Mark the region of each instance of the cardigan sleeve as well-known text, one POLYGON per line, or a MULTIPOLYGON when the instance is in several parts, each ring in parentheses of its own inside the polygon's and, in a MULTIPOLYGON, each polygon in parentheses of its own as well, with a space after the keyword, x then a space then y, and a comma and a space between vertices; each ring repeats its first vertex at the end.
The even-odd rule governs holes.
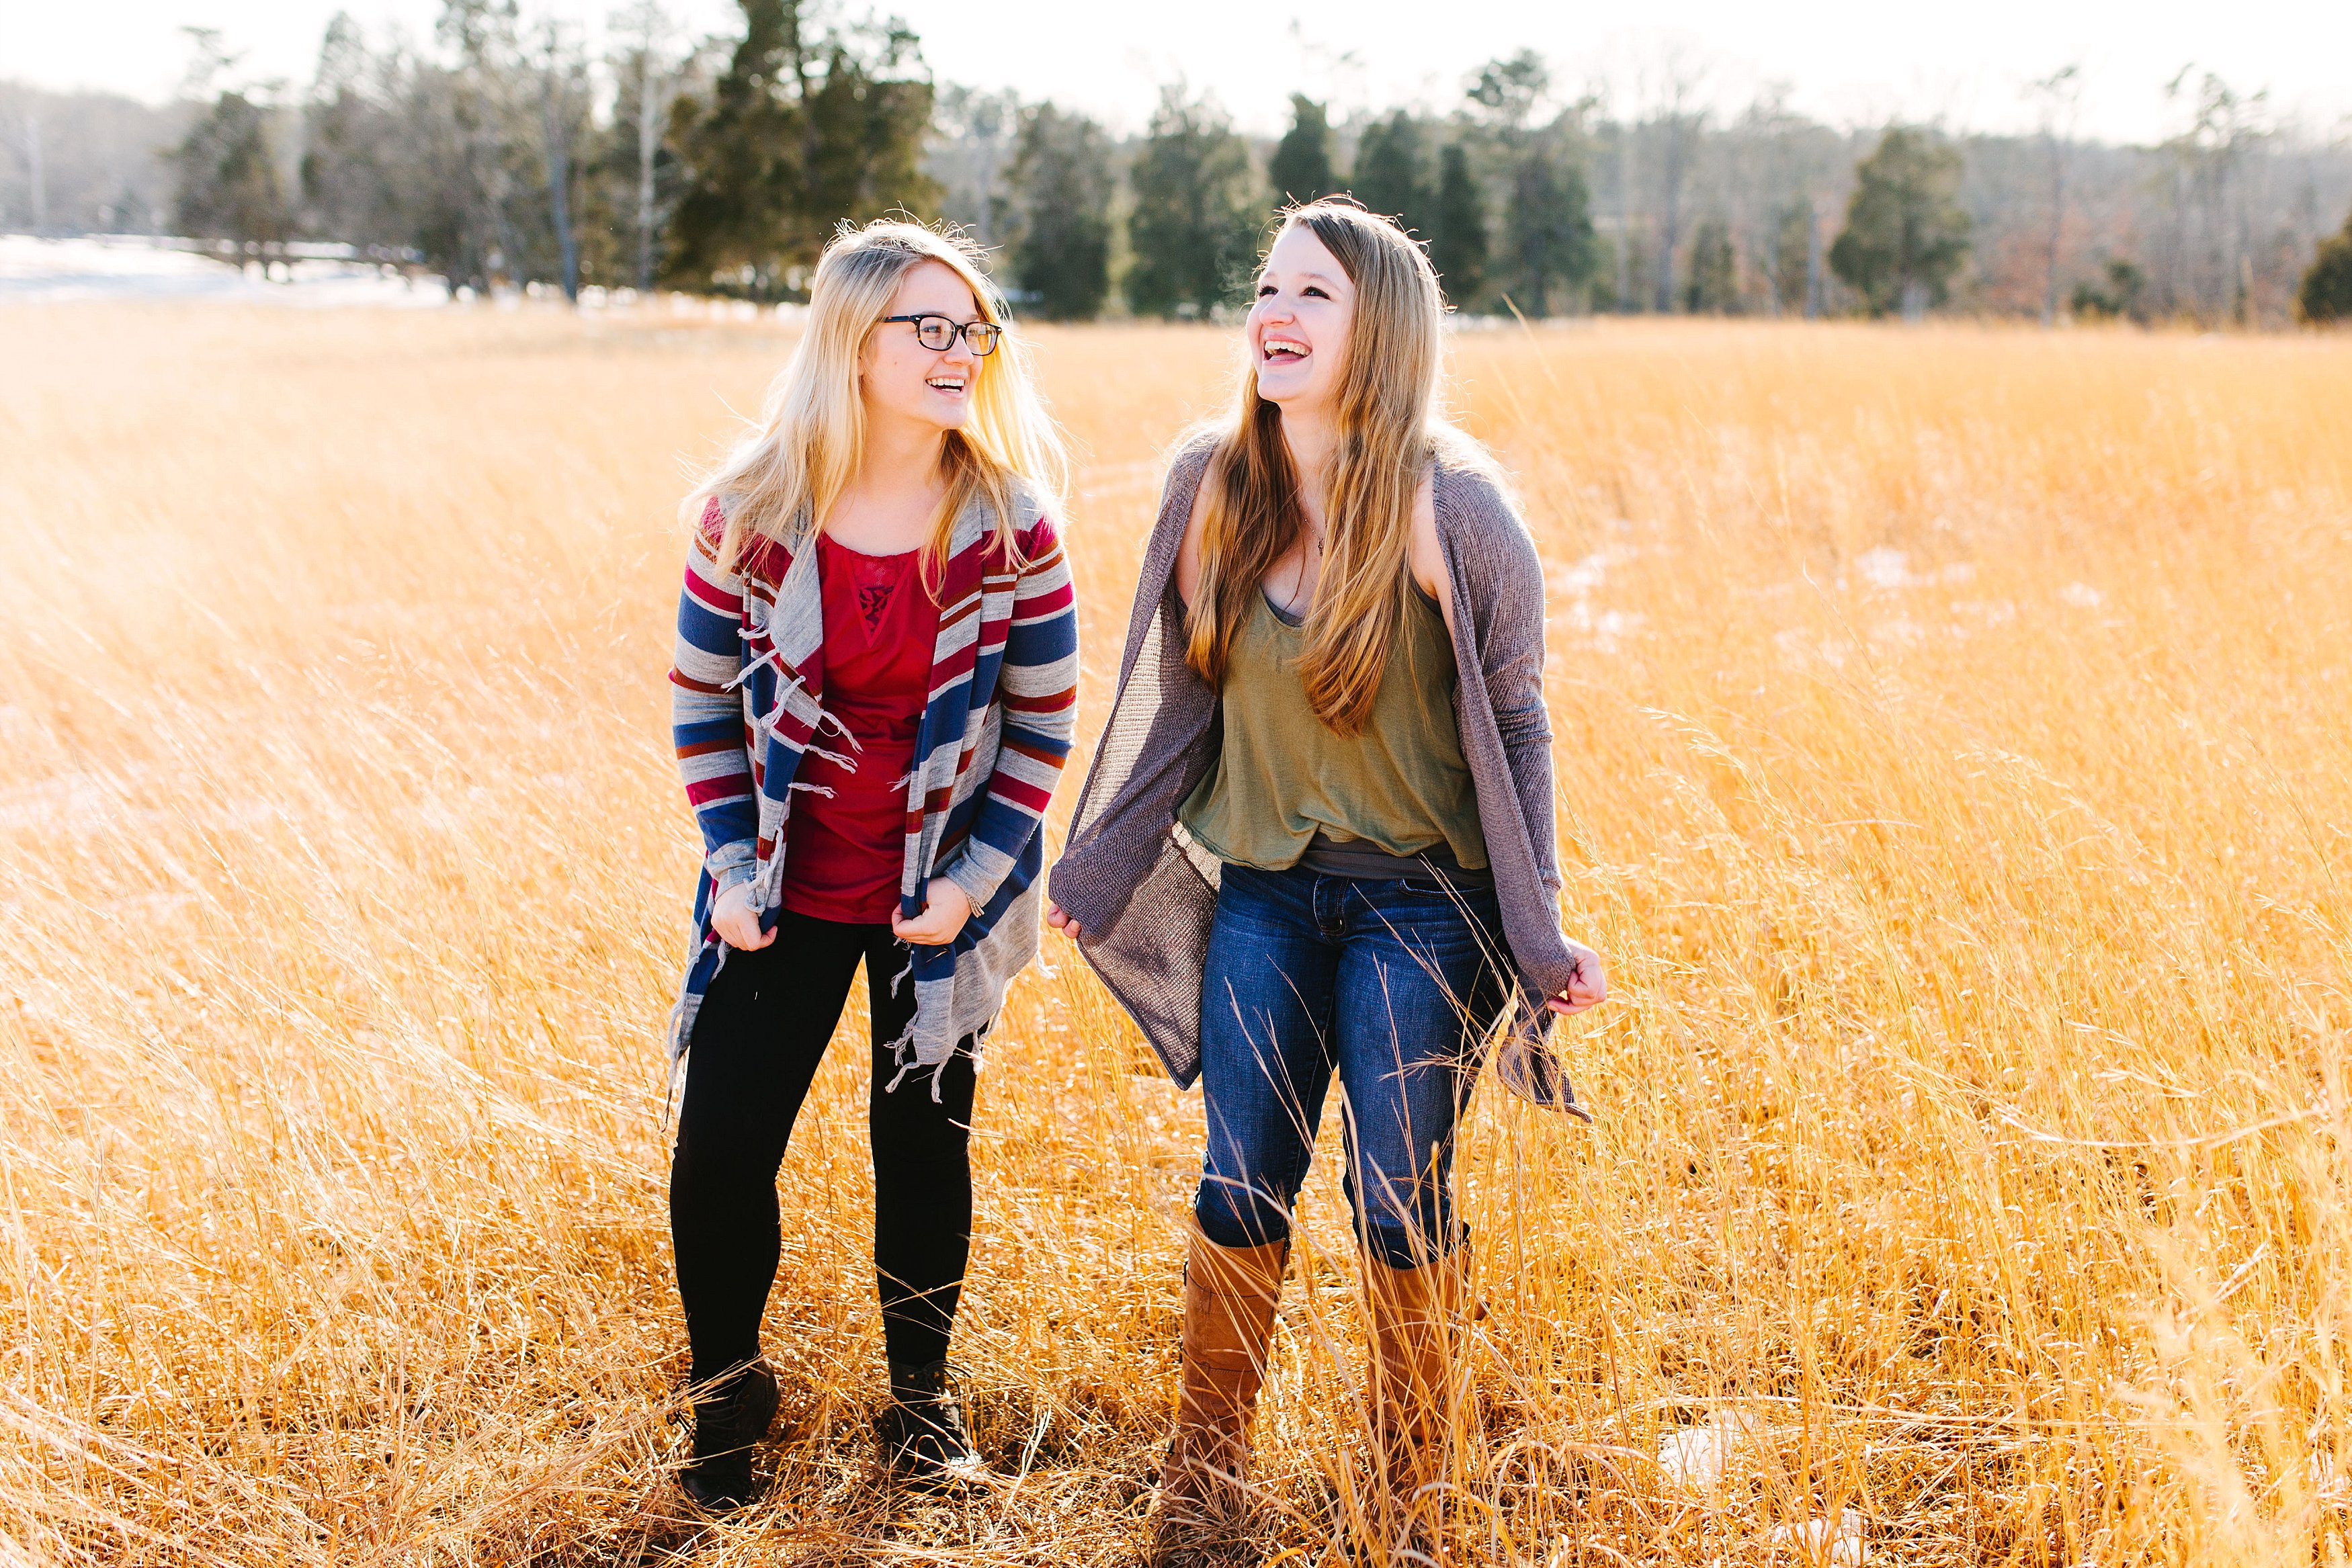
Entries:
POLYGON ((745 654, 740 636, 742 585, 739 575, 720 570, 718 556, 726 519, 715 497, 707 507, 689 549, 678 605, 671 682, 673 741, 680 777, 704 837, 706 872, 720 889, 751 880, 755 870, 758 820, 752 766, 746 736, 742 699, 733 685, 741 674, 745 654))
POLYGON ((1543 564, 1528 528, 1499 488, 1482 475, 1465 475, 1459 479, 1461 503, 1476 522, 1473 545, 1456 557, 1474 612, 1481 675, 1545 893, 1556 901, 1561 889, 1556 837, 1556 805, 1550 717, 1543 689, 1546 664, 1543 564))
POLYGON ((940 872, 964 891, 976 911, 986 908, 1018 866, 1037 836, 1075 738, 1077 712, 1078 640, 1074 588, 1064 547, 1051 520, 1042 518, 1021 537, 1023 557, 996 689, 1003 719, 997 759, 965 841, 940 872))

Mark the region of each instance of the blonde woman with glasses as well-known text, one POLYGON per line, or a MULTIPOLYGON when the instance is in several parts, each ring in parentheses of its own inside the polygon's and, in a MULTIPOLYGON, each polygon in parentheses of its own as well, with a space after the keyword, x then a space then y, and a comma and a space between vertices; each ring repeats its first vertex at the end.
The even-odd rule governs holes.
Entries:
POLYGON ((772 385, 758 428, 688 498, 697 526, 679 602, 672 700, 677 758, 705 843, 688 968, 670 1038, 684 1085, 670 1184, 674 1253, 691 1348, 695 1434, 683 1487, 705 1509, 733 1509, 752 1496, 751 1452, 777 1410, 778 1385, 760 1358, 760 1325, 781 1252, 776 1176, 794 1122, 862 962, 873 1022, 869 1113, 876 1180, 875 1260, 891 1394, 880 1430, 893 1469, 934 1482, 981 1471, 946 1375, 946 1355, 969 1249, 972 1203, 968 1145, 978 1055, 1012 977, 1034 956, 1041 903, 1042 820, 1073 737, 1077 661, 1075 602, 1055 517, 1065 465, 1001 297, 961 242, 917 225, 884 221, 838 236, 815 268, 805 334, 772 385))
POLYGON ((1393 1495, 1409 1500, 1443 1470, 1445 1436, 1459 1415, 1446 1341, 1464 1291, 1450 1167, 1455 1129, 1491 1043, 1507 1085, 1545 1105, 1582 1114, 1544 1040, 1550 1019, 1603 999, 1601 959, 1560 931, 1540 559, 1484 453, 1439 416, 1442 294, 1425 256, 1394 224, 1329 199, 1288 213, 1258 277, 1236 409, 1226 424, 1183 445, 1168 479, 1134 602, 1114 709, 1053 878, 1049 920, 1076 940, 1181 1084, 1204 1083, 1207 1136, 1186 1272, 1179 1401, 1160 1494, 1162 1527, 1181 1533, 1219 1524, 1234 1511, 1289 1245, 1292 1213, 1329 1088, 1341 1085, 1347 1165, 1369 1314, 1373 1449, 1393 1495))

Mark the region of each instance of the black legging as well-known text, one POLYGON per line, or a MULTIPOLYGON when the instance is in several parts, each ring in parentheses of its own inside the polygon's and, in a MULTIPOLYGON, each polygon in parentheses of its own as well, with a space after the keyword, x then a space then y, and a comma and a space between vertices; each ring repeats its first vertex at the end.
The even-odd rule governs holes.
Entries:
POLYGON ((688 1322, 695 1382, 701 1383, 758 1356, 760 1322, 781 1255, 776 1177, 794 1122, 840 1015, 860 959, 866 965, 875 1042, 868 1115, 876 1176, 875 1256, 887 1350, 894 1367, 919 1367, 945 1357, 968 1256, 971 1221, 969 1130, 975 1085, 970 1038, 961 1042, 934 1086, 929 1068, 908 1072, 895 1092, 886 1091, 898 1069, 886 1043, 904 1030, 914 1007, 911 976, 891 989, 908 956, 886 925, 835 923, 786 913, 763 949, 730 951, 703 999, 693 1033, 670 1180, 671 1223, 679 1289, 688 1322))

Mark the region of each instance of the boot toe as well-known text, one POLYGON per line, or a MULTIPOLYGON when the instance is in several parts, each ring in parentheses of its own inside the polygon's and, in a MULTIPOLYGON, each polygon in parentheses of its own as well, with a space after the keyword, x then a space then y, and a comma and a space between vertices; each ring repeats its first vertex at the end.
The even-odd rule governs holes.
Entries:
POLYGON ((695 1464, 680 1474, 680 1487, 690 1501, 704 1512, 717 1514, 736 1511, 751 1501, 755 1488, 748 1457, 736 1464, 725 1459, 705 1459, 695 1464))

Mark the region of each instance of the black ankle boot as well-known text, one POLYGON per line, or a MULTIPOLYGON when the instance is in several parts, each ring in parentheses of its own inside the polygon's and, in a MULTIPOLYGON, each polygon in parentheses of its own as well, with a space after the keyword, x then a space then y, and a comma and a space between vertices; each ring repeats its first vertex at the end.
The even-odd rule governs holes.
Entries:
POLYGON ((778 1386, 772 1372, 756 1360, 720 1381, 708 1396, 694 1402, 695 1428, 691 1458, 679 1476, 682 1488, 696 1505, 708 1511, 725 1511, 742 1507, 752 1496, 751 1448, 765 1437, 779 1404, 778 1386))
POLYGON ((894 1473, 929 1485, 976 1479, 986 1474, 986 1467, 969 1437, 960 1403, 949 1387, 950 1364, 942 1360, 911 1369, 894 1364, 890 1371, 892 1399, 878 1424, 885 1461, 894 1473))

